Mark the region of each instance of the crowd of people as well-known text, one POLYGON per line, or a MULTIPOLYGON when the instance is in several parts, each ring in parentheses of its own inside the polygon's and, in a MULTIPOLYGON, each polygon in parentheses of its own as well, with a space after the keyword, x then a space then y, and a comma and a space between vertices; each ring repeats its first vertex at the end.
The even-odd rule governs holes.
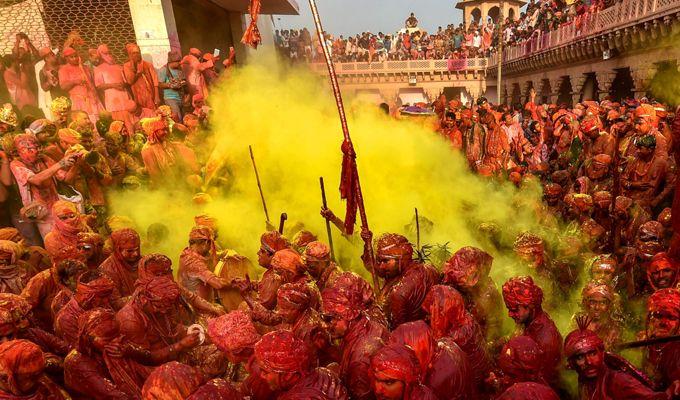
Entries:
MULTIPOLYGON (((209 84, 223 78, 214 70, 215 56, 193 49, 186 55, 170 51, 167 65, 156 72, 133 43, 125 47, 130 59, 118 65, 105 43, 90 51, 75 39, 59 53, 35 49, 21 33, 4 75, 11 101, 0 109, 0 199, 4 213, 0 235, 0 399, 166 399, 386 399, 403 400, 496 399, 551 400, 571 396, 565 378, 578 375, 577 399, 668 399, 680 397, 680 342, 671 338, 680 334, 679 245, 672 220, 680 128, 680 115, 651 100, 585 101, 572 106, 536 103, 534 92, 522 106, 491 105, 483 97, 468 105, 442 97, 433 103, 435 134, 466 159, 470 172, 490 180, 508 180, 519 187, 539 182, 545 199, 535 212, 545 231, 521 233, 507 243, 500 226, 479 226, 490 248, 462 247, 435 266, 402 233, 385 233, 376 238, 363 228, 365 269, 374 275, 377 286, 333 261, 330 246, 310 231, 299 231, 291 238, 272 228, 261 234, 257 262, 261 276, 250 281, 247 257, 225 251, 217 232, 218 221, 210 215, 197 215, 175 272, 168 254, 142 254, 142 245, 171 234, 158 225, 141 234, 120 217, 108 215, 107 192, 127 186, 162 186, 166 182, 190 182, 206 162, 199 145, 209 126, 209 84), (494 283, 492 252, 511 252, 529 274, 494 283), (563 336, 550 315, 575 297, 581 306, 569 333, 563 336), (642 339, 643 361, 639 368, 615 353, 624 341, 642 339), (54 96, 48 106, 52 116, 41 115, 35 100, 47 94, 54 96), (551 229, 572 232, 563 242, 550 242, 551 229), (46 60, 37 81, 32 80, 35 56, 46 60), (505 313, 517 324, 509 337, 502 328, 505 313)), ((324 206, 320 214, 350 238, 346 223, 324 206)))
MULTIPOLYGON (((327 45, 331 52, 334 62, 373 62, 415 60, 433 60, 488 57, 498 48, 499 38, 497 21, 489 16, 479 17, 471 21, 467 26, 450 24, 445 28, 439 26, 435 32, 429 33, 418 26, 418 21, 413 12, 405 23, 405 27, 394 33, 379 33, 364 32, 350 36, 325 34, 327 45)), ((518 16, 505 16, 502 28, 502 34, 504 46, 522 43, 538 36, 541 32, 545 33, 566 25, 575 24, 578 30, 592 14, 612 5, 614 1, 589 1, 579 0, 567 2, 560 0, 531 0, 518 16)), ((323 62, 323 55, 318 38, 307 29, 308 28, 276 30, 275 42, 280 53, 294 62, 323 62)))

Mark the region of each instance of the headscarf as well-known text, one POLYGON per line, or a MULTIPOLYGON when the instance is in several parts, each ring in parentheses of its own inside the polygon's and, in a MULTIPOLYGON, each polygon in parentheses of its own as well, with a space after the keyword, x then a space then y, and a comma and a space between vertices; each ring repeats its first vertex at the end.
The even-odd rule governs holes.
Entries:
POLYGON ((0 228, 0 240, 8 240, 12 241, 16 243, 19 243, 24 240, 19 230, 13 227, 6 227, 4 228, 0 228))
POLYGON ((544 243, 543 239, 536 235, 529 232, 521 232, 517 237, 513 245, 515 251, 523 253, 532 254, 542 254, 544 250, 544 243))
POLYGON ((0 337, 4 337, 7 336, 16 330, 19 324, 22 319, 27 319, 32 307, 22 296, 9 293, 0 293, 0 337))
POLYGON ((254 356, 259 365, 267 371, 280 373, 301 372, 308 370, 310 363, 310 356, 308 348, 302 340, 296 337, 292 332, 283 330, 278 330, 265 334, 255 346, 254 356))
POLYGON ((104 62, 111 65, 115 64, 115 60, 113 56, 109 51, 109 49, 108 45, 104 44, 100 44, 97 48, 96 50, 97 54, 103 62, 104 62))
POLYGON ((57 200, 52 207, 52 214, 54 221, 54 231, 61 236, 62 242, 71 246, 76 246, 78 239, 78 233, 89 230, 83 221, 79 212, 75 204, 71 202, 62 200, 57 200), (67 220, 61 220, 59 217, 70 213, 75 214, 75 218, 67 220))
POLYGON ((58 130, 58 136, 59 140, 65 143, 70 146, 72 146, 80 143, 81 139, 81 134, 77 131, 73 129, 69 128, 63 128, 58 130))
POLYGON ((543 293, 541 288, 536 285, 530 275, 510 278, 502 287, 502 292, 505 304, 509 308, 515 308, 520 305, 523 306, 531 306, 540 307, 543 299, 543 293))
POLYGON ((54 126, 53 122, 47 119, 43 118, 35 120, 31 123, 27 129, 27 133, 31 134, 36 135, 42 132, 49 126, 54 126))
POLYGON ((306 230, 302 230, 297 232, 293 238, 292 243, 293 247, 300 252, 302 252, 308 244, 317 240, 317 236, 311 232, 306 230))
POLYGON ((79 277, 76 287, 76 293, 78 298, 86 302, 89 302, 96 297, 99 298, 106 298, 111 296, 115 287, 113 281, 107 277, 102 275, 88 282, 83 282, 83 279, 90 273, 85 273, 79 277))
POLYGON ((140 283, 133 296, 138 299, 144 299, 151 303, 152 307, 158 311, 163 310, 171 309, 176 307, 180 293, 178 284, 168 277, 162 276, 160 277, 155 277, 140 283))
POLYGON ((166 121, 161 118, 157 117, 147 118, 141 120, 141 125, 143 130, 147 137, 147 142, 152 144, 157 143, 161 141, 157 134, 157 132, 164 129, 168 127, 166 121))
POLYGON ((226 353, 230 353, 245 348, 253 348, 260 339, 260 335, 256 330, 250 317, 246 312, 240 310, 236 310, 208 321, 208 326, 207 333, 211 340, 218 348, 226 353))
POLYGON ((676 319, 680 319, 680 291, 673 288, 667 288, 655 291, 648 299, 647 308, 648 314, 657 313, 663 313, 671 315, 676 319))
POLYGON ((125 45, 125 49, 128 54, 128 55, 136 51, 140 51, 140 50, 139 46, 135 43, 128 43, 125 45))
POLYGON ((370 361, 372 375, 379 371, 393 379, 404 383, 404 393, 408 393, 410 387, 419 382, 421 377, 418 358, 413 350, 401 344, 396 343, 392 343, 383 347, 372 356, 370 361))
POLYGON ((45 369, 45 361, 43 353, 39 346, 27 340, 12 340, 0 344, 0 390, 12 395, 20 396, 29 394, 21 392, 17 383, 17 375, 20 368, 25 371, 30 370, 41 372, 45 369))
POLYGON ((206 214, 202 214, 194 217, 194 223, 198 226, 203 226, 211 228, 214 231, 216 231, 217 225, 217 219, 214 217, 206 214))
POLYGON ((430 324, 433 330, 435 337, 438 338, 448 335, 451 328, 460 326, 464 320, 466 311, 464 299, 460 293, 455 289, 449 286, 441 285, 433 285, 422 304, 422 308, 430 317, 430 324))
POLYGON ((472 286, 476 285, 481 277, 487 276, 490 271, 493 260, 492 256, 486 252, 478 248, 470 246, 466 246, 458 250, 445 264, 443 268, 443 283, 452 284, 459 287, 472 286))
POLYGON ((229 382, 222 379, 213 379, 202 386, 190 396, 185 399, 188 400, 217 400, 221 399, 236 400, 241 400, 242 396, 236 388, 229 382))
POLYGON ((202 374, 197 370, 191 366, 174 361, 163 364, 154 370, 149 376, 142 389, 142 398, 145 400, 184 400, 192 394, 205 380, 202 374))
MULTIPOLYGON (((113 120, 109 126, 109 133, 112 133, 120 135, 122 137, 123 128, 125 128, 125 124, 124 121, 117 120, 113 120)), ((129 136, 129 131, 128 134, 129 136)))
POLYGON ((560 195, 562 192, 562 186, 556 183, 549 183, 544 186, 544 194, 547 195, 560 195))
POLYGON ((408 347, 413 350, 420 364, 422 377, 424 376, 428 369, 432 358, 436 350, 437 345, 433 337, 432 329, 422 320, 418 320, 399 325, 390 335, 388 344, 399 344, 408 347))
POLYGON ((299 274, 304 273, 305 267, 303 263, 299 254, 291 249, 284 249, 276 252, 273 256, 271 260, 271 268, 276 271, 286 271, 290 272, 294 274, 299 274))
POLYGON ((605 282, 601 281, 590 281, 586 285, 582 290, 582 301, 585 303, 587 299, 591 298, 593 295, 598 294, 602 296, 611 302, 615 301, 615 293, 613 289, 610 285, 605 282))
POLYGON ((509 374, 515 377, 522 377, 532 374, 539 374, 543 363, 544 354, 541 348, 531 337, 522 335, 514 337, 507 342, 503 347, 498 359, 498 364, 500 368, 504 373, 509 374))
POLYGON ((94 350, 93 342, 97 338, 103 338, 107 343, 118 336, 119 328, 115 313, 112 309, 96 308, 85 312, 80 317, 78 323, 78 350, 87 355, 91 355, 94 350))
POLYGON ((63 114, 67 112, 71 107, 71 101, 67 97, 61 96, 52 100, 50 105, 50 109, 53 114, 63 114))
POLYGON ((265 249, 270 253, 273 254, 279 251, 290 247, 290 244, 287 239, 282 236, 278 231, 270 231, 263 233, 260 239, 261 246, 265 249))
POLYGON ((304 282, 297 281, 299 282, 287 283, 280 286, 277 292, 277 308, 282 309, 292 309, 300 311, 310 308, 315 308, 317 303, 316 298, 312 293, 309 286, 304 282))
POLYGON ((121 252, 121 247, 128 245, 139 244, 140 240, 139 236, 135 230, 129 228, 125 228, 111 232, 111 237, 113 252, 111 256, 112 260, 112 265, 117 271, 117 275, 121 277, 126 288, 130 293, 134 291, 134 282, 129 275, 129 271, 133 266, 128 264, 125 260, 121 252))
POLYGON ((413 253, 413 247, 403 235, 392 233, 385 233, 378 238, 376 244, 378 254, 389 257, 402 257, 410 260, 413 253))
POLYGON ((152 253, 141 258, 138 264, 138 280, 136 285, 138 285, 142 282, 153 279, 155 277, 172 275, 172 261, 165 255, 157 253, 152 253))

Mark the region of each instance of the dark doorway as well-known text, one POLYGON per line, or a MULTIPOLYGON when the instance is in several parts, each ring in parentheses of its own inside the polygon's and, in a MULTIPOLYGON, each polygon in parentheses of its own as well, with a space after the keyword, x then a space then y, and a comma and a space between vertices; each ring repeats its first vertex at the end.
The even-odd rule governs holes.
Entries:
POLYGON ((610 95, 613 101, 621 101, 622 99, 633 98, 633 93, 634 83, 629 68, 616 69, 616 75, 612 83, 610 91, 610 95))
POLYGON ((562 80, 558 94, 557 103, 558 106, 563 104, 570 106, 572 105, 572 97, 571 93, 572 91, 572 87, 571 82, 569 76, 565 76, 562 80))

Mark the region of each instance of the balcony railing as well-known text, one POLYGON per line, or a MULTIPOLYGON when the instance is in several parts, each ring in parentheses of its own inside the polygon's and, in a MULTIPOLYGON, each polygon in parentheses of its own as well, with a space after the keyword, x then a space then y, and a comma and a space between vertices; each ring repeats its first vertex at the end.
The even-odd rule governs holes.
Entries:
MULTIPOLYGON (((471 58, 470 59, 452 60, 408 60, 400 61, 368 62, 335 63, 336 74, 341 75, 378 74, 398 73, 441 72, 448 72, 478 70, 485 70, 487 66, 487 58, 471 58)), ((316 72, 321 73, 326 73, 327 68, 325 63, 314 63, 309 66, 316 72)))
MULTIPOLYGON (((542 32, 527 41, 503 48, 503 62, 511 61, 552 48, 566 44, 582 38, 597 35, 617 28, 621 28, 632 25, 680 10, 680 0, 624 0, 608 8, 593 14, 586 14, 552 31, 542 32)), ((488 60, 488 66, 495 66, 498 62, 498 54, 493 54, 488 60)))

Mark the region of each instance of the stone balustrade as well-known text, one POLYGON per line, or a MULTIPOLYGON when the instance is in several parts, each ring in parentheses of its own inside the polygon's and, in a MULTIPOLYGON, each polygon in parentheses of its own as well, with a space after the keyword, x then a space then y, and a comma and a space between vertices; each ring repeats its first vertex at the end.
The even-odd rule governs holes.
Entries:
MULTIPOLYGON (((336 74, 339 76, 358 75, 372 75, 414 73, 412 74, 427 73, 444 73, 460 71, 484 71, 487 67, 487 58, 472 58, 461 60, 454 60, 450 69, 449 60, 415 60, 372 62, 361 62, 335 63, 336 74)), ((327 73, 327 68, 325 63, 314 63, 309 66, 316 72, 321 73, 327 73)))

